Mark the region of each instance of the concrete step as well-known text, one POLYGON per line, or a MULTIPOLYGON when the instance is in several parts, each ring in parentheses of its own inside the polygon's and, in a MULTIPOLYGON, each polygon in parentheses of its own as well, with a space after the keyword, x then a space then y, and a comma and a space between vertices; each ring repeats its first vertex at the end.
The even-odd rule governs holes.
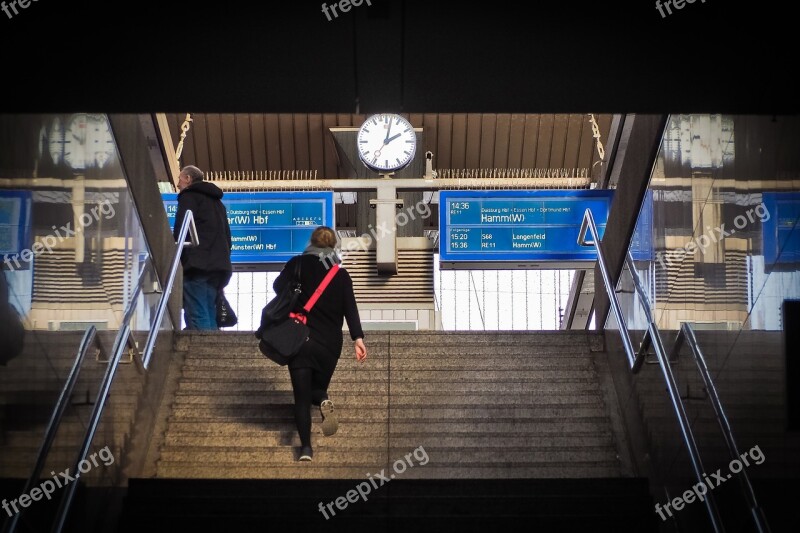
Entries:
MULTIPOLYGON (((391 369, 391 379, 400 381, 439 382, 450 382, 458 379, 463 376, 478 381, 500 382, 551 381, 555 379, 564 379, 570 381, 594 381, 596 376, 593 370, 565 369, 551 370, 547 369, 535 370, 522 370, 512 367, 504 369, 478 371, 465 368, 459 371, 451 370, 434 370, 422 371, 398 369, 391 369)), ((184 368, 182 376, 184 380, 209 380, 234 381, 252 379, 254 372, 250 369, 204 369, 184 368)), ((340 382, 351 380, 368 381, 383 381, 389 378, 386 371, 381 371, 364 369, 351 371, 340 369, 334 375, 335 379, 340 382)))
MULTIPOLYGON (((515 421, 501 422, 491 420, 463 421, 427 421, 423 422, 409 421, 392 422, 390 431, 394 434, 420 434, 424 433, 433 435, 468 434, 483 436, 525 433, 534 437, 538 435, 572 435, 591 433, 603 433, 608 431, 608 422, 606 418, 566 419, 533 419, 522 422, 515 421)), ((262 420, 220 421, 215 420, 205 421, 201 424, 196 420, 181 419, 171 421, 167 434, 259 436, 270 430, 287 431, 296 431, 293 420, 282 422, 275 421, 268 425, 262 420)), ((387 424, 363 423, 356 420, 340 423, 339 432, 344 435, 357 434, 388 435, 387 424)), ((312 430, 316 429, 312 424, 312 430)))
MULTIPOLYGON (((338 418, 343 421, 354 420, 371 421, 390 420, 394 422, 406 420, 451 420, 474 419, 509 420, 536 420, 546 418, 561 418, 568 417, 572 419, 599 418, 605 416, 605 409, 601 406, 580 406, 570 405, 550 407, 513 406, 509 407, 481 406, 466 408, 451 408, 409 407, 391 406, 389 410, 382 407, 375 408, 351 407, 339 404, 337 410, 338 418)), ((172 411, 171 419, 208 420, 222 419, 235 420, 265 420, 294 418, 292 405, 285 406, 255 407, 210 407, 206 409, 175 407, 172 411)))
MULTIPOLYGON (((511 463, 524 465, 534 463, 563 462, 601 462, 608 459, 611 450, 600 448, 556 448, 548 449, 508 448, 491 450, 438 448, 430 446, 424 448, 430 461, 443 465, 447 464, 456 465, 475 463, 484 466, 495 464, 503 465, 511 463)), ((237 446, 227 450, 210 451, 196 447, 186 447, 181 450, 162 451, 160 459, 163 463, 178 462, 206 463, 221 467, 235 466, 249 464, 256 468, 267 467, 276 462, 285 460, 290 447, 282 446, 276 447, 245 448, 237 446)), ((414 452, 406 448, 397 448, 387 451, 386 447, 364 448, 348 448, 341 445, 334 447, 326 447, 318 445, 314 449, 314 462, 320 465, 352 466, 359 465, 371 465, 378 466, 402 457, 407 453, 414 452)))
MULTIPOLYGON (((504 479, 573 478, 587 478, 620 477, 619 466, 613 461, 598 463, 528 463, 516 465, 510 468, 503 468, 496 465, 473 465, 460 467, 427 465, 423 468, 405 470, 402 479, 481 479, 500 478, 504 479)), ((291 463, 297 452, 292 453, 287 451, 285 464, 281 466, 274 466, 257 469, 244 466, 238 466, 221 469, 214 466, 194 463, 170 463, 159 465, 158 477, 163 478, 207 479, 351 479, 359 482, 369 478, 365 474, 371 471, 358 466, 316 466, 314 461, 307 463, 291 463)), ((372 473, 379 471, 381 467, 374 467, 372 473)))
MULTIPOLYGON (((470 448, 493 449, 516 448, 536 449, 574 447, 583 448, 600 446, 605 447, 613 447, 613 441, 609 430, 604 433, 585 433, 568 436, 556 435, 533 435, 529 433, 506 433, 502 439, 487 435, 476 435, 470 432, 449 434, 437 438, 436 444, 444 448, 457 448, 466 449, 470 448)), ((229 449, 232 444, 231 437, 218 435, 182 434, 172 431, 165 438, 165 445, 181 449, 187 446, 201 447, 209 450, 216 449, 229 449)), ((300 441, 295 432, 265 432, 260 434, 236 435, 235 442, 237 446, 254 448, 284 446, 300 446, 300 441)), ((348 436, 337 434, 333 437, 321 439, 315 443, 315 449, 327 447, 334 448, 341 443, 348 449, 373 446, 372 442, 366 441, 360 436, 348 436)), ((419 445, 419 436, 415 434, 403 435, 392 432, 392 445, 401 449, 413 449, 419 445)))
MULTIPOLYGON (((522 370, 590 369, 592 364, 591 359, 585 354, 561 354, 545 357, 537 353, 535 358, 527 354, 521 355, 504 355, 502 359, 490 358, 471 358, 465 354, 443 358, 439 357, 433 358, 428 357, 412 358, 405 354, 393 354, 391 361, 391 369, 411 367, 416 370, 463 370, 488 371, 496 369, 513 367, 522 370)), ((187 359, 184 368, 195 370, 236 370, 241 369, 256 370, 272 368, 275 364, 265 358, 260 359, 248 358, 244 359, 230 358, 201 358, 193 356, 187 359)), ((346 363, 352 362, 348 358, 339 360, 338 370, 347 367, 355 369, 372 369, 375 360, 370 353, 370 359, 363 365, 346 363)))
MULTIPOLYGON (((293 405, 293 395, 291 391, 245 391, 237 393, 204 394, 182 390, 175 394, 174 407, 193 406, 197 408, 205 408, 212 405, 230 407, 239 407, 257 405, 293 405)), ((514 393, 500 393, 489 395, 459 394, 438 395, 398 394, 392 393, 392 406, 451 407, 478 406, 503 406, 508 407, 520 405, 519 395, 514 393)), ((593 392, 575 392, 571 390, 545 393, 537 390, 528 393, 525 405, 540 406, 551 406, 568 404, 575 405, 597 405, 598 395, 593 392)), ((350 391, 345 391, 330 397, 336 405, 372 407, 388 407, 388 394, 367 394, 350 391)))

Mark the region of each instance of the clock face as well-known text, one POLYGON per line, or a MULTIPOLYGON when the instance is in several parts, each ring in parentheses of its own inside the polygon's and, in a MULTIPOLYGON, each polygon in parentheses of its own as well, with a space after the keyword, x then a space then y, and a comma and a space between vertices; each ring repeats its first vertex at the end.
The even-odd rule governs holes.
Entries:
POLYGON ((71 119, 68 124, 64 133, 64 161, 73 169, 78 170, 82 170, 86 168, 86 154, 87 130, 87 114, 76 114, 71 119))
POLYGON ((115 155, 115 145, 107 119, 103 115, 95 116, 90 115, 87 119, 87 133, 86 152, 87 164, 101 168, 115 155))
POLYGON ((384 114, 377 114, 367 118, 360 128, 357 135, 357 149, 361 160, 367 167, 379 171, 394 171, 403 168, 413 160, 416 147, 416 136, 413 126, 403 117, 396 114, 386 113, 384 114))
POLYGON ((115 154, 115 144, 106 118, 102 115, 92 115, 81 113, 72 116, 63 134, 64 154, 63 152, 64 161, 74 170, 82 170, 92 167, 102 168, 115 154))

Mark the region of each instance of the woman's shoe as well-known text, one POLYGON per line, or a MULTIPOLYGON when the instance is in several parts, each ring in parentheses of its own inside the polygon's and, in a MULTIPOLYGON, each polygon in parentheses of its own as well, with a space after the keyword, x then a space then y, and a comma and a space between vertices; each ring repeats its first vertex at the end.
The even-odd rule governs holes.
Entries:
POLYGON ((298 461, 312 461, 313 455, 313 450, 311 446, 302 446, 300 454, 298 461))
POLYGON ((336 433, 338 426, 337 418, 334 412, 334 405, 332 401, 328 399, 325 400, 320 403, 320 411, 322 418, 322 431, 325 436, 330 436, 336 433))

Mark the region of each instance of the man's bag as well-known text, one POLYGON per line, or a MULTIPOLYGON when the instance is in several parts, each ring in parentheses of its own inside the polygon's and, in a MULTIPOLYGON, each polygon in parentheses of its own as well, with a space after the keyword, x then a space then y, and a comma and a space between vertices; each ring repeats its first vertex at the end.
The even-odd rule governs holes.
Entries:
POLYGON ((217 326, 221 328, 235 326, 238 322, 238 318, 226 297, 223 290, 221 288, 218 292, 216 303, 216 316, 217 326))
POLYGON ((299 351, 308 339, 309 329, 305 322, 305 315, 291 313, 290 317, 283 321, 264 330, 259 344, 260 351, 271 360, 282 366, 288 364, 299 351))

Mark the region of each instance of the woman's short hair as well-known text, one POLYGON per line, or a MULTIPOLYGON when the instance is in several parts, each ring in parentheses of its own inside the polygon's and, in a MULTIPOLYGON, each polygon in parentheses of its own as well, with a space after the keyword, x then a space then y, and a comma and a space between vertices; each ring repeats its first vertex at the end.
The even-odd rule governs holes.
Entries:
POLYGON ((337 241, 337 234, 329 227, 325 226, 317 227, 312 234, 309 242, 314 246, 320 248, 335 248, 337 241))

